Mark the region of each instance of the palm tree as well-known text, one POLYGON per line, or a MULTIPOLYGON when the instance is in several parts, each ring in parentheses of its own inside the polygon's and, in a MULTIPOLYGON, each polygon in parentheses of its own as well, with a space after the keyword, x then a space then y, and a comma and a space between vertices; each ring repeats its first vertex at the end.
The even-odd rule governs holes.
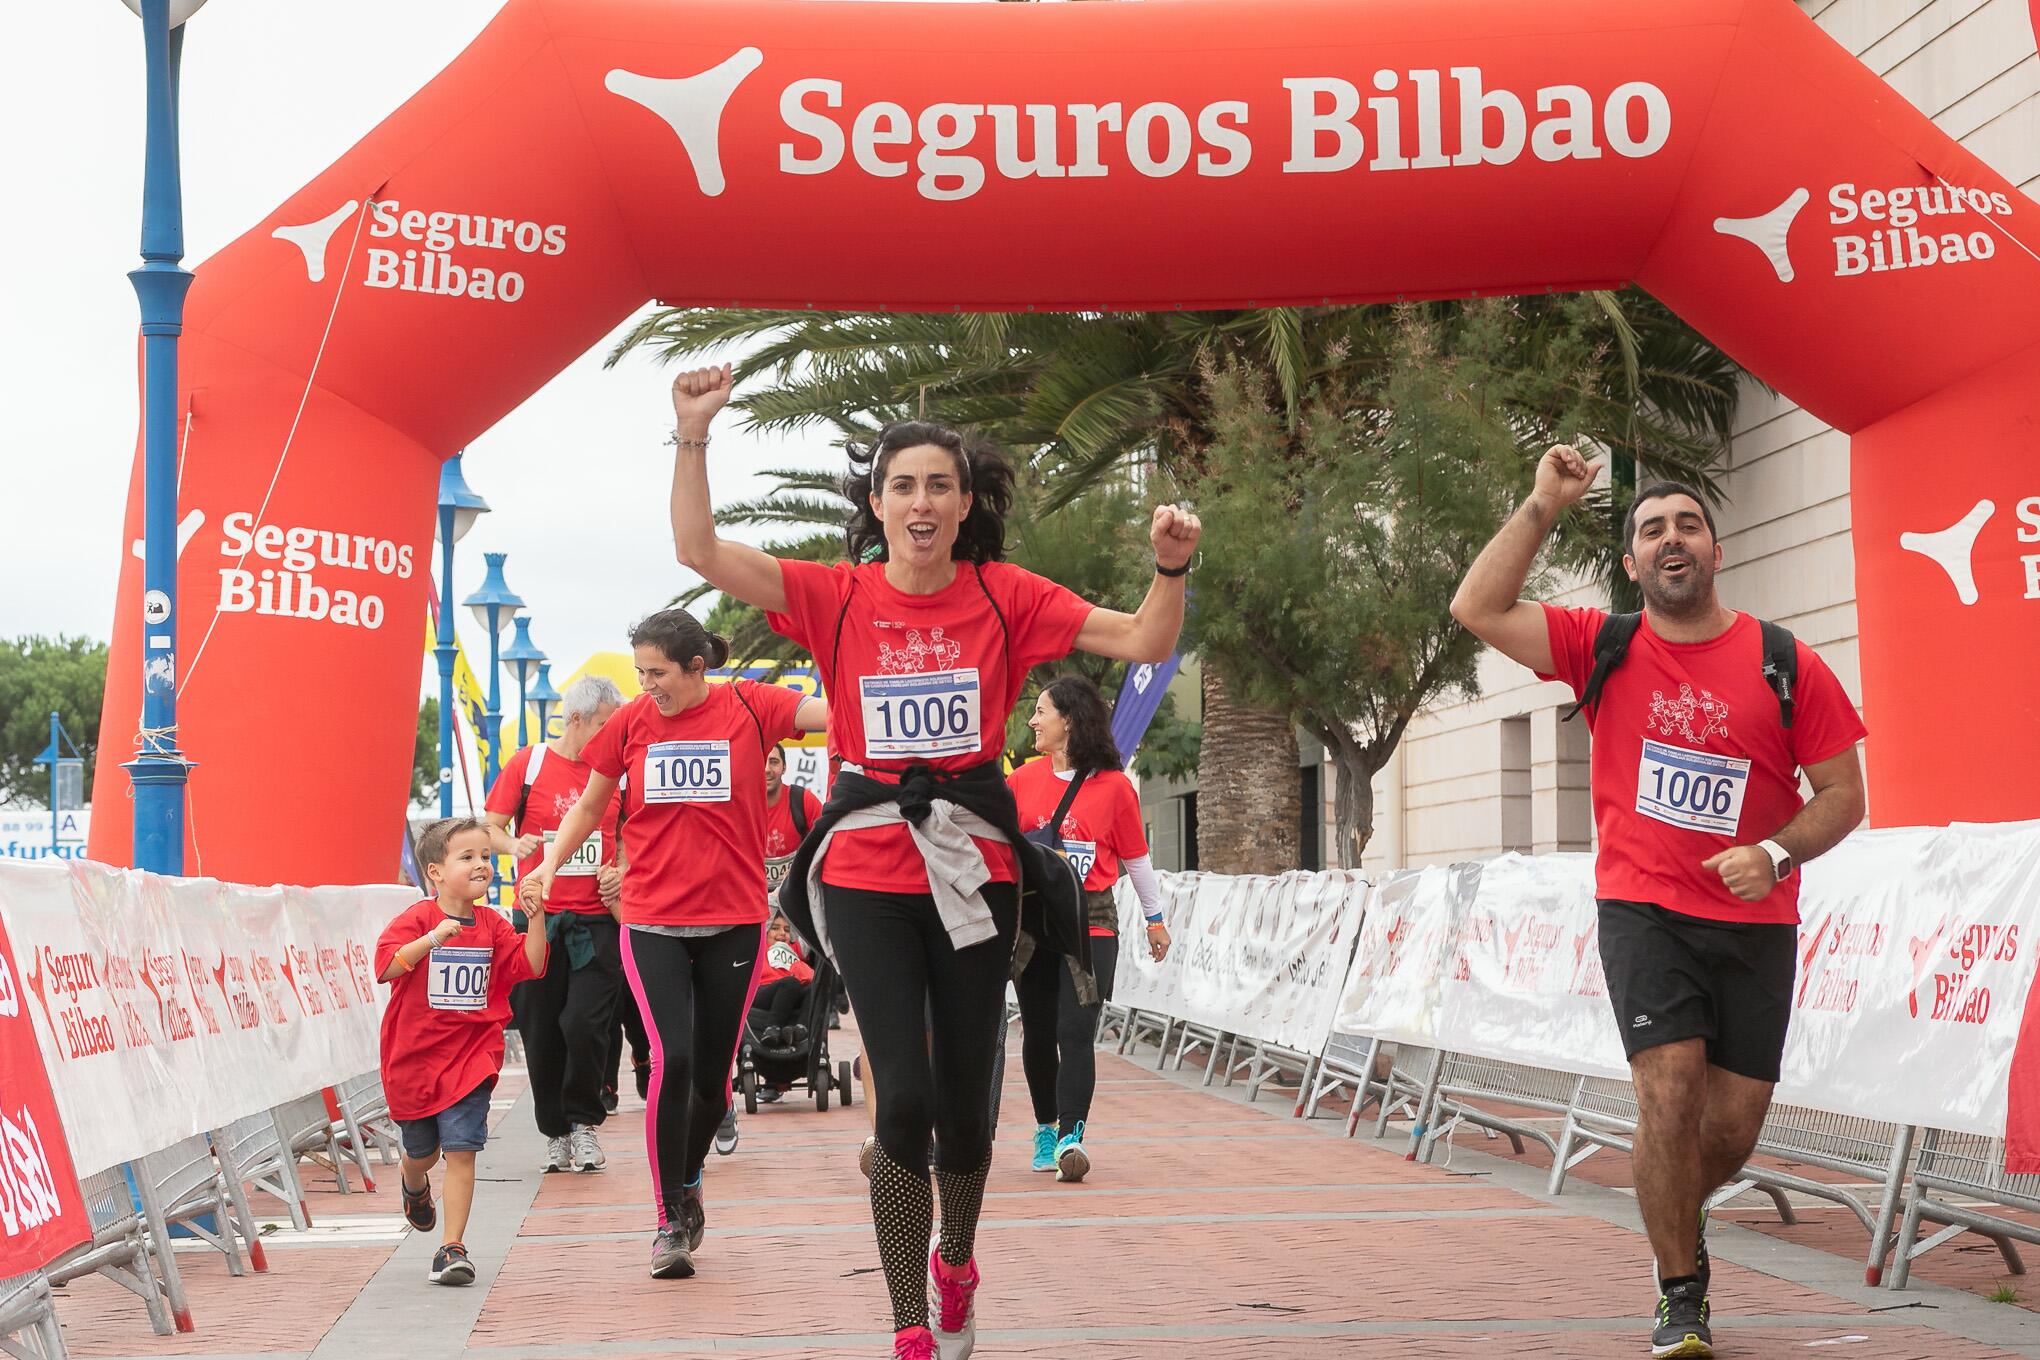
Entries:
MULTIPOLYGON (((1142 487, 1158 499, 1194 492, 1214 433, 1208 376, 1223 366, 1244 366, 1266 375, 1294 427, 1312 391, 1379 392, 1365 377, 1384 368, 1397 336, 1396 308, 1367 306, 1153 313, 853 314, 758 310, 656 310, 619 341, 609 362, 640 348, 677 362, 743 345, 735 404, 758 429, 786 432, 818 423, 847 436, 868 436, 883 422, 933 411, 950 424, 974 426, 1024 456, 1045 516, 1104 485, 1142 487)), ((1713 486, 1708 472, 1728 440, 1739 368, 1666 309, 1638 292, 1590 295, 1605 321, 1605 341, 1567 395, 1566 410, 1522 412, 1526 424, 1544 428, 1566 415, 1615 454, 1618 474, 1633 480, 1637 468, 1713 486)), ((1205 724, 1199 766, 1199 862, 1218 872, 1267 872, 1295 866, 1300 819, 1297 747, 1289 715, 1240 703, 1219 667, 1203 667, 1205 724)), ((1519 298, 1509 310, 1523 364, 1543 363, 1565 325, 1563 298, 1519 298)), ((1459 303, 1419 304, 1440 327, 1453 324, 1459 303)), ((1601 567, 1612 588, 1624 582, 1617 551, 1601 567)))

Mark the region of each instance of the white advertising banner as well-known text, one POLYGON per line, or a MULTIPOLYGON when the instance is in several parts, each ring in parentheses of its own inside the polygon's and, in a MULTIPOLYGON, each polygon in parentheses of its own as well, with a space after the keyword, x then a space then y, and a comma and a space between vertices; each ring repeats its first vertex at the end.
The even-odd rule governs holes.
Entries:
MULTIPOLYGON (((1180 981, 1184 954, 1173 945, 1167 957, 1159 962, 1152 959, 1144 948, 1123 947, 1119 950, 1114 985, 1113 1003, 1144 1012, 1180 1017, 1185 1006, 1180 981)), ((1195 872, 1158 874, 1160 904, 1165 924, 1174 942, 1193 933, 1196 885, 1201 876, 1195 872)), ((1124 942, 1144 939, 1144 917, 1129 881, 1122 877, 1115 886, 1119 915, 1119 937, 1124 942)))
POLYGON ((383 991, 373 979, 372 952, 381 928, 417 896, 405 887, 252 889, 205 880, 167 879, 86 861, 0 864, 0 909, 12 938, 46 1062, 78 1171, 87 1175, 376 1068, 383 991))
POLYGON ((1437 1046, 1446 956, 1463 918, 1468 897, 1462 883, 1473 866, 1435 866, 1391 875, 1370 892, 1357 948, 1335 1016, 1336 1031, 1424 1046, 1437 1046))

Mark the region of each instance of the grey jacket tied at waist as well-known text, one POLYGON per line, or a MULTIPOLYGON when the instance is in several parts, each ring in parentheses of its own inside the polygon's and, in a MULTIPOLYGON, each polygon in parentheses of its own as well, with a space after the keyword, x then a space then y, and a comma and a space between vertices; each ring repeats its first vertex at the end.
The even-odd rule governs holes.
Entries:
MULTIPOLYGON (((981 892, 991 873, 973 837, 1004 841, 1002 831, 968 808, 942 797, 930 798, 926 816, 916 820, 905 815, 896 801, 851 810, 823 827, 806 871, 807 896, 817 944, 833 962, 834 954, 825 917, 822 874, 830 840, 840 831, 906 825, 926 868, 930 892, 953 948, 960 949, 997 938, 997 925, 981 892)), ((845 761, 843 771, 861 773, 856 765, 845 761)))

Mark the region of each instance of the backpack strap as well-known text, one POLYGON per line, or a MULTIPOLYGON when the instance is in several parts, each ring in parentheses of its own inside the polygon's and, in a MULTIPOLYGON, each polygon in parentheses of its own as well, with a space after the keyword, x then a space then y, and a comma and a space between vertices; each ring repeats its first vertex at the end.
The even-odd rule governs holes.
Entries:
POLYGON ((519 834, 523 834, 523 823, 531 789, 535 782, 542 766, 548 749, 543 741, 531 747, 531 753, 524 774, 513 822, 519 834))
POLYGON ((1079 770, 1070 781, 1068 786, 1045 829, 1052 833, 1059 848, 1063 843, 1061 827, 1072 807, 1080 789, 1089 776, 1090 770, 1079 770))
POLYGON ((1767 621, 1760 621, 1763 660, 1762 671, 1765 679, 1777 696, 1782 726, 1789 731, 1793 726, 1795 703, 1794 694, 1797 672, 1797 656, 1794 635, 1781 625, 1767 621))
POLYGON ((805 808, 806 794, 803 786, 791 783, 782 785, 791 802, 789 810, 797 835, 804 840, 808 833, 811 825, 805 808))
POLYGON ((1563 716, 1562 721, 1569 721, 1580 714, 1586 707, 1597 703, 1608 676, 1623 660, 1630 644, 1642 621, 1642 613, 1620 613, 1605 615, 1595 637, 1593 669, 1578 701, 1563 716))

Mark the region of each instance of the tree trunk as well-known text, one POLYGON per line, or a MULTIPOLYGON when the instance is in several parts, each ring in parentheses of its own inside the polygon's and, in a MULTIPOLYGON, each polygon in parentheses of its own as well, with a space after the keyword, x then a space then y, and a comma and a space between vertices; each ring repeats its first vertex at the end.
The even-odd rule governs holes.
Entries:
POLYGON ((1299 759, 1293 724, 1286 714, 1234 703, 1215 668, 1207 664, 1202 670, 1203 726, 1198 765, 1198 863, 1202 871, 1229 874, 1271 874, 1299 867, 1301 821, 1299 759))
POLYGON ((1358 868, 1374 829, 1374 793, 1371 782, 1376 770, 1368 761, 1366 750, 1347 733, 1320 733, 1337 771, 1334 801, 1337 867, 1345 869, 1358 868))

